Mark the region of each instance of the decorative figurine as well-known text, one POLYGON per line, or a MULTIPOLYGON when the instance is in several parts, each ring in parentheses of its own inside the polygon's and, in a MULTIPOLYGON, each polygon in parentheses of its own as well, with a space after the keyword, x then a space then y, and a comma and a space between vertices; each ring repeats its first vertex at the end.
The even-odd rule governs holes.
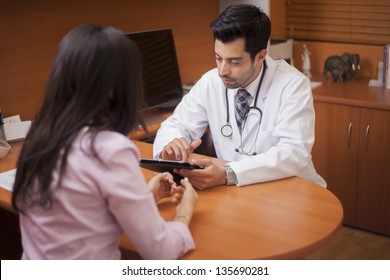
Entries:
POLYGON ((327 78, 327 73, 330 72, 334 82, 343 82, 349 76, 351 75, 352 81, 356 81, 356 74, 360 69, 360 58, 358 54, 354 53, 345 53, 340 56, 334 55, 329 57, 325 60, 324 67, 322 75, 324 80, 328 79, 327 78))
POLYGON ((307 44, 303 44, 303 49, 302 56, 301 54, 303 64, 302 65, 303 70, 303 74, 309 78, 313 77, 312 76, 311 72, 310 57, 311 53, 308 49, 306 45, 307 44))
POLYGON ((343 59, 344 67, 344 71, 345 79, 349 74, 351 77, 353 82, 354 81, 355 83, 356 79, 356 74, 360 69, 360 58, 358 54, 354 53, 344 53, 341 57, 342 61, 343 59))

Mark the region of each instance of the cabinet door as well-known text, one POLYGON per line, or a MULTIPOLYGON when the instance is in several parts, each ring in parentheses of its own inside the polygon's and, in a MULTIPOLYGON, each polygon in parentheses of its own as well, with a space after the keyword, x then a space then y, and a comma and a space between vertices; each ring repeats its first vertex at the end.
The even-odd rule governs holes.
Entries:
POLYGON ((356 215, 357 226, 382 233, 390 235, 390 112, 388 111, 369 109, 362 109, 361 114, 361 121, 359 155, 359 168, 357 206, 357 217, 356 215))
POLYGON ((356 188, 357 184, 358 150, 359 125, 360 109, 355 107, 321 102, 314 103, 316 113, 315 142, 312 153, 313 157, 313 161, 317 171, 327 182, 328 189, 336 195, 342 203, 344 210, 344 224, 355 225, 356 188))

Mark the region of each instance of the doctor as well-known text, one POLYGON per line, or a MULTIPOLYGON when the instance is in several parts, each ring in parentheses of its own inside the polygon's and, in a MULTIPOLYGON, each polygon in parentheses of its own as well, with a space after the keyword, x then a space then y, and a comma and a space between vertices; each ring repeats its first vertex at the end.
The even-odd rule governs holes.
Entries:
POLYGON ((210 26, 215 42, 215 56, 217 67, 204 74, 177 106, 172 116, 163 122, 156 136, 153 148, 154 156, 169 160, 188 160, 190 155, 201 143, 200 139, 209 126, 218 159, 202 159, 196 163, 206 168, 201 170, 177 170, 178 173, 189 178, 192 184, 200 190, 223 184, 240 186, 295 176, 303 177, 325 187, 326 183, 317 173, 312 163, 311 152, 314 141, 314 109, 309 79, 283 60, 274 61, 267 54, 267 45, 271 30, 270 20, 260 9, 252 5, 240 4, 229 6, 210 26))

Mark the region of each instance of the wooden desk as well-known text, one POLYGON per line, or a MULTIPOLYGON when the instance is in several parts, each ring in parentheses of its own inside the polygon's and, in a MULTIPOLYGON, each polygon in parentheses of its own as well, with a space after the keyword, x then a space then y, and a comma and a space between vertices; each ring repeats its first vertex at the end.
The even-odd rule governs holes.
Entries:
MULTIPOLYGON (((341 226, 343 215, 343 210, 340 202, 331 192, 315 184, 300 178, 295 177, 286 179, 243 187, 223 186, 199 192, 199 200, 190 226, 196 245, 196 250, 188 253, 181 259, 299 259, 319 248, 334 236, 341 226)), ((9 156, 1 160, 0 172, 14 168, 16 157, 20 148, 20 144, 13 144, 12 150, 9 156)), ((175 207, 163 200, 158 206, 163 217, 168 220, 174 219, 175 207)), ((11 210, 10 201, 11 193, 0 187, 0 206, 11 210)), ((143 157, 151 157, 151 145, 143 142, 136 142, 143 157)), ((132 250, 131 242, 124 236, 121 241, 122 247, 132 250)), ((146 178, 152 176, 154 172, 143 170, 146 178)))
MULTIPOLYGON (((3 172, 10 170, 15 168, 18 156, 19 155, 22 144, 22 142, 19 142, 11 144, 11 150, 10 150, 8 155, 7 156, 0 159, 0 173, 3 172)), ((1 187, 0 188, 0 207, 12 212, 16 212, 15 211, 11 205, 11 192, 1 187)))

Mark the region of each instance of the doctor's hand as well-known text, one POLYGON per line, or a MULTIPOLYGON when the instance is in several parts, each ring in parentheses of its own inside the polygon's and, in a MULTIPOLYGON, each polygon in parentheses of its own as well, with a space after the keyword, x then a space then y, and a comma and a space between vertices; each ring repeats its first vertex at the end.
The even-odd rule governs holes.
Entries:
POLYGON ((225 164, 229 161, 225 161, 220 159, 210 159, 206 159, 192 160, 191 163, 197 164, 203 166, 205 169, 196 169, 192 170, 186 169, 175 169, 174 172, 180 174, 181 176, 189 178, 190 182, 195 188, 199 190, 204 190, 216 186, 221 185, 225 185, 225 164))
POLYGON ((198 139, 194 140, 191 144, 187 143, 189 142, 183 137, 179 138, 174 139, 164 147, 161 153, 161 158, 165 160, 167 160, 188 161, 189 155, 202 143, 202 139, 198 139))

